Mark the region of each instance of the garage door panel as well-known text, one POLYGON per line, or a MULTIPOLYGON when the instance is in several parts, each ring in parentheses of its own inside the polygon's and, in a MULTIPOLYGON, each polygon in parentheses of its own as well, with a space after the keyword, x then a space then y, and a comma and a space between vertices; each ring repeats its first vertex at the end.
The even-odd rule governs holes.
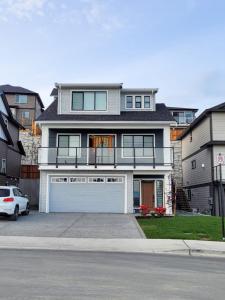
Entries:
POLYGON ((54 212, 99 212, 124 213, 124 183, 88 183, 88 179, 85 183, 50 183, 49 211, 54 212))

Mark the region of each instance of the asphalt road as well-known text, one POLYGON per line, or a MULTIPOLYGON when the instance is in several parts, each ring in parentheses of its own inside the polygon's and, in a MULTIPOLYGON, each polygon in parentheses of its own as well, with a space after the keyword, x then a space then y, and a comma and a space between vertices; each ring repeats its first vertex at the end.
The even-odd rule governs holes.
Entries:
POLYGON ((25 300, 44 299, 121 299, 199 299, 225 299, 225 259, 172 256, 167 256, 139 254, 101 253, 58 251, 14 250, 0 250, 0 299, 21 299, 25 300))

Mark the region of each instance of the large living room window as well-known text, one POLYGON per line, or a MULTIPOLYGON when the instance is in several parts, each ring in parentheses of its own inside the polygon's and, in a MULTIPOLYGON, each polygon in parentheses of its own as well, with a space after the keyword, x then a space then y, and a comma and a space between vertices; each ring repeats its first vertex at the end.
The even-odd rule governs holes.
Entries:
POLYGON ((83 92, 72 92, 72 110, 77 111, 105 111, 107 108, 107 93, 104 91, 87 91, 83 92))
POLYGON ((78 156, 80 152, 80 135, 58 135, 58 156, 61 156, 66 157, 71 156, 75 157, 76 155, 76 150, 78 156), (76 147, 78 147, 77 151, 76 148, 76 147))
POLYGON ((152 157, 153 155, 154 139, 154 135, 123 135, 123 156, 126 157, 133 157, 134 155, 134 150, 135 152, 135 156, 138 157, 152 157))

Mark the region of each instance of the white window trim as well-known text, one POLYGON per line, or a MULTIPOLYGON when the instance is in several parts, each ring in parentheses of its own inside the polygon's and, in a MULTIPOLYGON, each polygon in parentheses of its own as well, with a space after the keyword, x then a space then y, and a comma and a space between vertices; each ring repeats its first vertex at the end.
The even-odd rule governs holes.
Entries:
POLYGON ((152 95, 148 94, 144 95, 140 95, 136 94, 137 95, 132 95, 128 94, 130 95, 125 95, 125 109, 128 110, 148 111, 151 110, 152 112, 153 108, 153 103, 154 99, 153 99, 152 95), (150 108, 145 108, 144 105, 144 98, 145 96, 149 96, 150 98, 150 108), (141 108, 136 108, 135 106, 135 102, 136 96, 142 97, 141 98, 141 108), (132 97, 132 108, 128 108, 127 105, 127 97, 132 97))
MULTIPOLYGON (((142 133, 138 134, 134 134, 130 133, 131 134, 123 134, 121 135, 122 141, 121 140, 122 149, 122 153, 121 157, 125 159, 134 158, 134 156, 124 156, 124 136, 131 136, 129 135, 134 136, 153 136, 153 146, 155 149, 155 135, 154 133, 150 134, 146 134, 142 133)), ((155 152, 155 156, 144 156, 138 157, 140 156, 135 156, 135 158, 145 159, 147 158, 151 158, 155 157, 156 159, 156 154, 155 152)))
POLYGON ((73 176, 75 177, 70 177, 69 179, 69 183, 72 184, 82 184, 87 183, 87 177, 81 176, 73 176), (77 182, 75 181, 72 182, 71 179, 74 178, 80 178, 85 180, 83 182, 81 179, 80 183, 78 180, 77 182))
POLYGON ((51 183, 63 184, 67 183, 66 184, 70 181, 68 181, 68 177, 64 176, 66 177, 60 176, 57 177, 56 175, 55 177, 51 177, 51 183), (58 179, 59 178, 66 178, 67 181, 65 182, 66 181, 58 182, 54 181, 54 179, 58 179))
POLYGON ((94 183, 93 184, 99 183, 97 184, 101 184, 105 183, 105 177, 97 176, 90 176, 92 177, 88 177, 88 183, 92 183, 90 184, 94 183), (90 180, 93 179, 95 178, 97 178, 95 179, 100 178, 104 180, 102 181, 100 181, 96 182, 97 181, 94 182, 90 180))
MULTIPOLYGON (((81 156, 81 134, 79 133, 75 134, 77 133, 57 133, 56 140, 56 146, 59 150, 60 149, 59 144, 59 136, 63 135, 70 136, 79 136, 79 148, 77 150, 77 159, 78 158, 82 157, 81 156)), ((73 156, 64 156, 58 155, 59 158, 74 158, 76 157, 75 155, 73 156)), ((77 147, 71 147, 71 149, 75 149, 77 147)), ((68 150, 70 148, 69 146, 68 150)))
POLYGON ((101 89, 95 90, 88 90, 84 89, 86 90, 71 90, 70 93, 70 100, 71 98, 70 105, 70 113, 80 113, 84 114, 95 113, 104 113, 108 112, 108 90, 99 90, 101 89), (72 100, 73 92, 106 92, 106 110, 73 110, 72 107, 72 100))

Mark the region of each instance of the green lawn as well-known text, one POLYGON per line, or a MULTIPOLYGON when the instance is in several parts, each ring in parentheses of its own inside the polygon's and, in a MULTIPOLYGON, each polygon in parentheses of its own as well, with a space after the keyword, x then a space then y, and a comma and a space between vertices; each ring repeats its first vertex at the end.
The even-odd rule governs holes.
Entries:
POLYGON ((147 238, 158 239, 175 239, 198 240, 210 240, 217 241, 221 240, 221 218, 217 217, 203 216, 187 216, 189 217, 181 216, 177 216, 175 217, 169 217, 155 218, 153 217, 144 219, 140 218, 137 218, 138 221, 147 238))

